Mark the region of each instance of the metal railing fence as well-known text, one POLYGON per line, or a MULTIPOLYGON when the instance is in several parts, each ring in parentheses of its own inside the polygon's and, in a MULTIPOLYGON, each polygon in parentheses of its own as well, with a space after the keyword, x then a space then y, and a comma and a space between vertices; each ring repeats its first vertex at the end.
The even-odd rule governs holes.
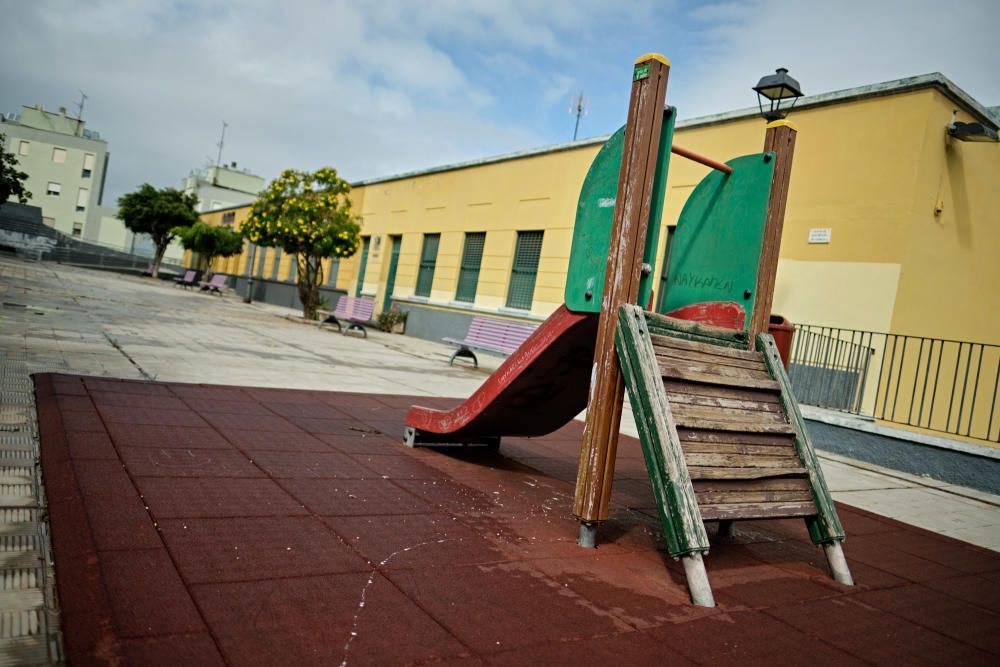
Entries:
POLYGON ((796 325, 792 344, 789 375, 798 400, 805 404, 837 410, 936 432, 1000 443, 1000 407, 997 402, 1000 383, 1000 345, 811 325, 796 325))

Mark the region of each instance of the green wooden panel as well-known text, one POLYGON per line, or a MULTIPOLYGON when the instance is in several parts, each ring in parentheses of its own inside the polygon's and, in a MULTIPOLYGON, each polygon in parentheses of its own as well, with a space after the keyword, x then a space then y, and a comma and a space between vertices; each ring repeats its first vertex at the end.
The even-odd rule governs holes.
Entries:
POLYGON ((795 446, 801 462, 808 474, 809 486, 819 514, 805 519, 811 540, 819 546, 845 540, 845 534, 810 439, 779 352, 772 335, 767 333, 762 333, 757 336, 756 346, 758 351, 762 352, 772 378, 777 381, 781 389, 781 404, 790 423, 796 431, 795 446))
POLYGON ((633 412, 665 539, 670 555, 676 558, 693 553, 706 552, 709 548, 709 543, 670 408, 642 309, 637 306, 625 304, 620 309, 615 342, 625 385, 633 412))
MULTIPOLYGON (((623 151, 625 127, 622 127, 610 137, 593 161, 581 189, 578 205, 564 297, 565 302, 570 311, 596 313, 600 311, 623 151)), ((664 202, 664 198, 676 112, 672 107, 664 111, 664 122, 661 132, 657 164, 651 197, 652 203, 643 260, 653 266, 664 202)), ((653 284, 652 272, 641 279, 637 303, 644 305, 648 302, 653 284)))
POLYGON ((662 312, 669 312, 684 306, 706 302, 733 302, 743 305, 746 310, 744 329, 749 325, 756 286, 774 164, 771 154, 751 154, 727 162, 734 169, 730 175, 714 170, 704 178, 691 194, 680 216, 672 244, 667 291, 662 302, 662 312))

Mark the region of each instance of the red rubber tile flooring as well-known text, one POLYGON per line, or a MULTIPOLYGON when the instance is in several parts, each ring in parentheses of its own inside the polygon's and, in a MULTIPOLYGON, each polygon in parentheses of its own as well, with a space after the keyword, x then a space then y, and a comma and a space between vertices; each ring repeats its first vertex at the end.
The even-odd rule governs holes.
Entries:
POLYGON ((203 665, 610 664, 999 664, 1000 555, 843 505, 838 507, 849 537, 845 549, 858 586, 842 587, 828 578, 822 553, 811 544, 799 520, 738 523, 736 538, 714 542, 706 561, 719 608, 691 607, 682 570, 664 551, 637 441, 622 440, 612 511, 597 551, 575 546, 577 526, 570 514, 581 426, 575 423, 544 439, 506 439, 500 450, 410 450, 399 444, 406 407, 413 401, 444 407, 450 400, 111 380, 61 375, 36 375, 35 384, 64 640, 71 664, 203 665))

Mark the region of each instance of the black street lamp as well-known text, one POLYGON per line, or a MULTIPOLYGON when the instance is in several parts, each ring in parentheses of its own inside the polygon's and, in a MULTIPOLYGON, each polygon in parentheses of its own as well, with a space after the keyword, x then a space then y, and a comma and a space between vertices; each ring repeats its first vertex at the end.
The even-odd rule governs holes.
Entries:
POLYGON ((787 68, 778 68, 775 74, 762 77, 753 89, 757 93, 760 112, 763 118, 769 122, 785 118, 798 99, 804 95, 797 80, 789 76, 787 68), (764 110, 763 101, 766 97, 769 102, 768 110, 764 110), (789 100, 792 102, 782 108, 782 104, 789 100))

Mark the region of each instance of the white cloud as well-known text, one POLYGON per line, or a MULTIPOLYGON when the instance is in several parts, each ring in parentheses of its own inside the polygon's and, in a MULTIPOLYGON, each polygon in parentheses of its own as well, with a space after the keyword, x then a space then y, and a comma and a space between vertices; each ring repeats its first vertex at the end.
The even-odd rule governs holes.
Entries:
POLYGON ((762 76, 783 65, 800 81, 807 95, 933 72, 940 71, 985 104, 1000 104, 1000 76, 996 76, 1000 59, 996 45, 996 27, 1000 21, 1000 3, 995 0, 960 0, 948 3, 931 0, 839 0, 835 3, 780 0, 738 0, 696 8, 690 12, 699 42, 698 57, 676 65, 687 65, 684 116, 698 115, 755 105, 755 97, 750 88, 762 76))
POLYGON ((241 2, 148 0, 38 0, 6 4, 0 24, 0 111, 16 111, 21 104, 71 105, 82 88, 90 96, 85 114, 89 126, 104 133, 112 154, 106 202, 144 182, 175 186, 188 171, 214 156, 222 119, 229 122, 224 157, 269 178, 285 167, 314 168, 328 163, 352 180, 567 140, 574 122, 566 112, 567 101, 583 87, 592 105, 581 136, 613 131, 626 113, 630 62, 641 52, 660 50, 674 61, 669 95, 684 117, 754 105, 751 87, 762 74, 786 65, 809 94, 932 71, 942 71, 985 103, 1000 103, 994 37, 1000 3, 990 0, 942 3, 923 0, 808 2, 745 0, 683 5, 675 0, 616 2, 601 0, 449 0, 356 2, 245 0, 241 2))

